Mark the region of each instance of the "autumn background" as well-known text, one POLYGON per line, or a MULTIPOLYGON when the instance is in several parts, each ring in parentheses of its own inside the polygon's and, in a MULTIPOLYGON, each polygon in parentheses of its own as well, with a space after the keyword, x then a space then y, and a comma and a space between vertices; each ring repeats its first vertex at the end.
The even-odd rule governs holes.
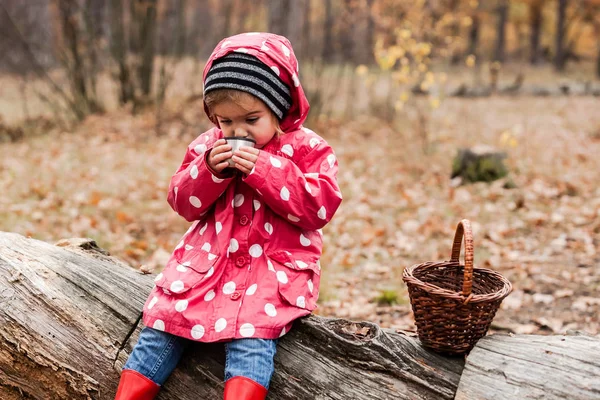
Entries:
POLYGON ((307 126, 326 138, 336 151, 340 164, 339 180, 345 200, 332 223, 327 226, 319 314, 369 320, 390 328, 414 329, 407 292, 401 276, 404 267, 425 261, 449 259, 454 229, 462 217, 472 220, 475 240, 475 265, 495 269, 510 278, 516 290, 503 302, 491 330, 521 333, 563 333, 570 329, 600 333, 600 59, 600 0, 219 0, 0 0, 0 230, 15 232, 53 243, 62 238, 89 237, 134 268, 156 273, 189 225, 169 208, 165 198, 169 180, 182 159, 187 144, 210 125, 202 109, 202 70, 207 56, 221 38, 235 33, 268 30, 289 37, 300 60, 300 76, 312 107, 307 126), (509 175, 499 181, 467 184, 449 176, 458 150, 484 144, 505 153, 509 175))

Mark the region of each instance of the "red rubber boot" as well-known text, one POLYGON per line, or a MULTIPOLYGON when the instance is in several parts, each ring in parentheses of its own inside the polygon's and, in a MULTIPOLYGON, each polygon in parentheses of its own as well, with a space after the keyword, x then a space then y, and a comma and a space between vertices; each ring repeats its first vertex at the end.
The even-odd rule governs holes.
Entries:
POLYGON ((263 386, 248 378, 240 376, 236 376, 226 381, 224 392, 224 400, 265 400, 268 391, 263 386))
POLYGON ((122 372, 118 388, 115 396, 115 400, 153 400, 160 390, 160 386, 138 372, 133 370, 126 369, 122 372))

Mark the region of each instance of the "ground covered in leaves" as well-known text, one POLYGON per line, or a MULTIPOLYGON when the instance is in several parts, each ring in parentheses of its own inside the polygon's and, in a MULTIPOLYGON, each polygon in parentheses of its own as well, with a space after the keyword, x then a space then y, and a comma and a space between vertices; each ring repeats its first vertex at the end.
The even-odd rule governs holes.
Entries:
MULTIPOLYGON (((340 162, 339 180, 345 200, 333 221, 325 228, 326 246, 322 261, 323 275, 319 314, 376 322, 382 326, 408 330, 414 327, 407 291, 401 278, 402 270, 413 263, 448 260, 455 226, 463 217, 472 220, 475 242, 475 265, 495 269, 511 279, 515 291, 505 300, 494 321, 493 330, 521 333, 562 333, 571 328, 600 334, 600 145, 600 116, 597 97, 527 98, 496 97, 483 99, 446 99, 440 108, 426 115, 425 124, 413 124, 410 116, 394 124, 359 116, 355 121, 322 123, 309 126, 327 139, 336 151, 340 162), (505 182, 459 186, 449 179, 452 159, 458 148, 487 143, 508 152, 507 164, 517 188, 505 189, 505 182)), ((165 200, 170 177, 180 163, 187 144, 208 125, 198 102, 175 111, 164 111, 157 130, 157 115, 154 111, 132 116, 122 111, 89 118, 72 132, 55 132, 14 143, 0 143, 0 230, 16 232, 50 242, 69 237, 89 237, 136 268, 152 271, 160 269, 189 224, 171 210, 165 200)))

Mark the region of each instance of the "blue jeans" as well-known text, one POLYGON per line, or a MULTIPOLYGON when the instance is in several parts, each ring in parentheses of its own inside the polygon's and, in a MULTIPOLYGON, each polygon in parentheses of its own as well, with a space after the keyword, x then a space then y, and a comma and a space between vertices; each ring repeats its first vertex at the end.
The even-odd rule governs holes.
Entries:
MULTIPOLYGON (((137 343, 123 368, 137 371, 157 384, 162 386, 178 363, 186 347, 193 341, 147 327, 142 330, 137 343)), ((273 358, 276 352, 277 340, 261 339, 236 339, 225 343, 226 360, 225 365, 225 381, 236 376, 243 376, 253 380, 268 389, 274 369, 273 358)))

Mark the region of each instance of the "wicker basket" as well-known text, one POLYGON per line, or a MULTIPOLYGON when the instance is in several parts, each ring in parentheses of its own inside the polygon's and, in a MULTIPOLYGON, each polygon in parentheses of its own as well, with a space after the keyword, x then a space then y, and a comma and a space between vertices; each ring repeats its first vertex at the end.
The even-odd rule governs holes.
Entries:
POLYGON ((411 303, 417 327, 418 336, 423 345, 441 353, 454 355, 468 353, 479 339, 485 335, 502 301, 512 290, 510 282, 500 274, 489 269, 473 268, 473 238, 469 220, 464 219, 458 224, 453 243, 451 260, 442 262, 427 262, 406 268, 403 273, 403 279, 407 284, 411 303), (463 235, 465 243, 465 265, 460 265, 459 260, 463 235))

